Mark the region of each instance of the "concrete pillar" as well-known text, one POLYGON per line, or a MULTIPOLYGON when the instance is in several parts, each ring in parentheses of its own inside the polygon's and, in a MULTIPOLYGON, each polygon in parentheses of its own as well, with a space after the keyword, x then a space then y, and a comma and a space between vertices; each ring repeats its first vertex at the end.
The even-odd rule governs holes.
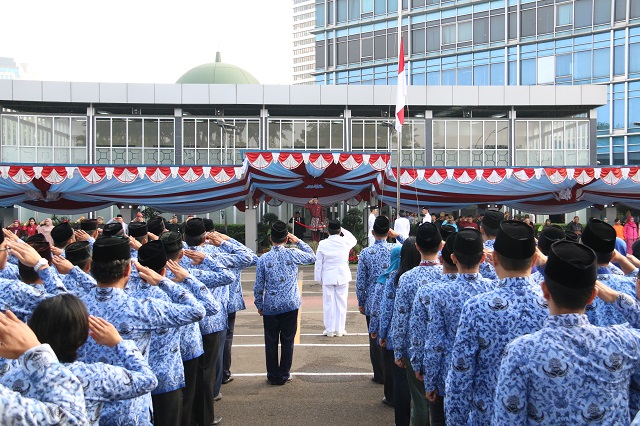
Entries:
MULTIPOLYGON (((433 111, 429 110, 424 111, 425 127, 424 143, 425 149, 425 166, 433 166, 433 142, 432 138, 433 132, 433 111)), ((421 209, 419 212, 421 213, 421 209)))
POLYGON ((589 160, 591 165, 597 165, 597 111, 598 110, 594 109, 589 111, 589 154, 590 152, 589 160))
POLYGON ((257 230, 258 224, 258 209, 254 207, 254 201, 250 198, 246 200, 246 207, 244 215, 245 217, 245 245, 249 248, 255 252, 257 252, 257 242, 258 234, 257 230))

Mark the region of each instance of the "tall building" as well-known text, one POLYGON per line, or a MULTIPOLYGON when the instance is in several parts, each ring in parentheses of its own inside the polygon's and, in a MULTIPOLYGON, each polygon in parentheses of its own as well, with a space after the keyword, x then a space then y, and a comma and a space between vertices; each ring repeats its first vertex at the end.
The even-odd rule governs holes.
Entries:
MULTIPOLYGON (((597 110, 597 162, 602 165, 640 164, 640 0, 537 0, 450 1, 430 0, 403 0, 402 28, 409 85, 570 85, 593 84, 606 85, 608 90, 607 104, 597 110)), ((396 85, 398 19, 397 0, 317 0, 315 37, 316 61, 315 79, 317 84, 396 85)), ((546 128, 532 121, 516 128, 516 134, 533 136, 538 135, 528 147, 529 157, 514 158, 515 164, 554 165, 555 128, 546 128)), ((460 108, 460 117, 475 117, 479 110, 460 108)), ((434 151, 439 129, 433 128, 434 151)))
POLYGON ((18 63, 12 58, 4 57, 0 57, 0 79, 22 79, 26 77, 26 64, 18 63))
POLYGON ((294 84, 313 84, 316 80, 312 74, 315 68, 315 37, 311 32, 315 26, 315 0, 293 0, 293 74, 294 84))

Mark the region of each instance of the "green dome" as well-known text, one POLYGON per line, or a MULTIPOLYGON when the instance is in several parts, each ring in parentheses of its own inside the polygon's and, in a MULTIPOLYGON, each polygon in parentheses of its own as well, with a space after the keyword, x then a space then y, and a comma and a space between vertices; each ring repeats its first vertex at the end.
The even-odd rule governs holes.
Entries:
POLYGON ((219 51, 216 55, 216 62, 203 64, 193 68, 185 73, 177 80, 176 84, 259 84, 258 80, 247 71, 234 65, 222 63, 219 51))

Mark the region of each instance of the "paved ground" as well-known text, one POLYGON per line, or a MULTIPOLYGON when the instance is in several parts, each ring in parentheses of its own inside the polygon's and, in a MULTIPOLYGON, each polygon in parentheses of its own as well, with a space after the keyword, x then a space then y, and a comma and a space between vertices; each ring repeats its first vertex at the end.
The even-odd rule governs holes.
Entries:
POLYGON ((267 385, 264 353, 262 321, 253 304, 253 281, 255 277, 255 268, 246 269, 242 274, 244 294, 247 310, 240 313, 237 318, 234 339, 232 372, 236 380, 222 387, 223 399, 216 404, 216 414, 223 415, 223 425, 248 425, 252 424, 271 425, 393 425, 393 409, 382 404, 382 386, 373 383, 368 353, 365 318, 358 312, 354 281, 350 284, 347 319, 348 336, 331 338, 320 335, 324 329, 322 318, 322 287, 313 281, 313 267, 303 267, 299 276, 302 286, 303 302, 300 312, 299 336, 294 349, 293 380, 282 387, 267 385))

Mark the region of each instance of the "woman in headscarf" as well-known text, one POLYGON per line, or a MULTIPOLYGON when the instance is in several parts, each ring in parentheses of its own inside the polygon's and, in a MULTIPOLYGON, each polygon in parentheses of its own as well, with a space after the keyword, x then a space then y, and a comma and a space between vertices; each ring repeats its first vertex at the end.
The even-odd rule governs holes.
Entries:
POLYGON ((638 239, 638 229, 637 225, 634 220, 633 216, 629 215, 623 229, 624 239, 627 245, 627 253, 632 253, 633 251, 632 247, 634 242, 638 239))
POLYGON ((50 218, 46 218, 37 228, 37 232, 45 236, 46 241, 52 246, 54 245, 53 240, 51 236, 51 231, 53 228, 52 222, 50 218))

